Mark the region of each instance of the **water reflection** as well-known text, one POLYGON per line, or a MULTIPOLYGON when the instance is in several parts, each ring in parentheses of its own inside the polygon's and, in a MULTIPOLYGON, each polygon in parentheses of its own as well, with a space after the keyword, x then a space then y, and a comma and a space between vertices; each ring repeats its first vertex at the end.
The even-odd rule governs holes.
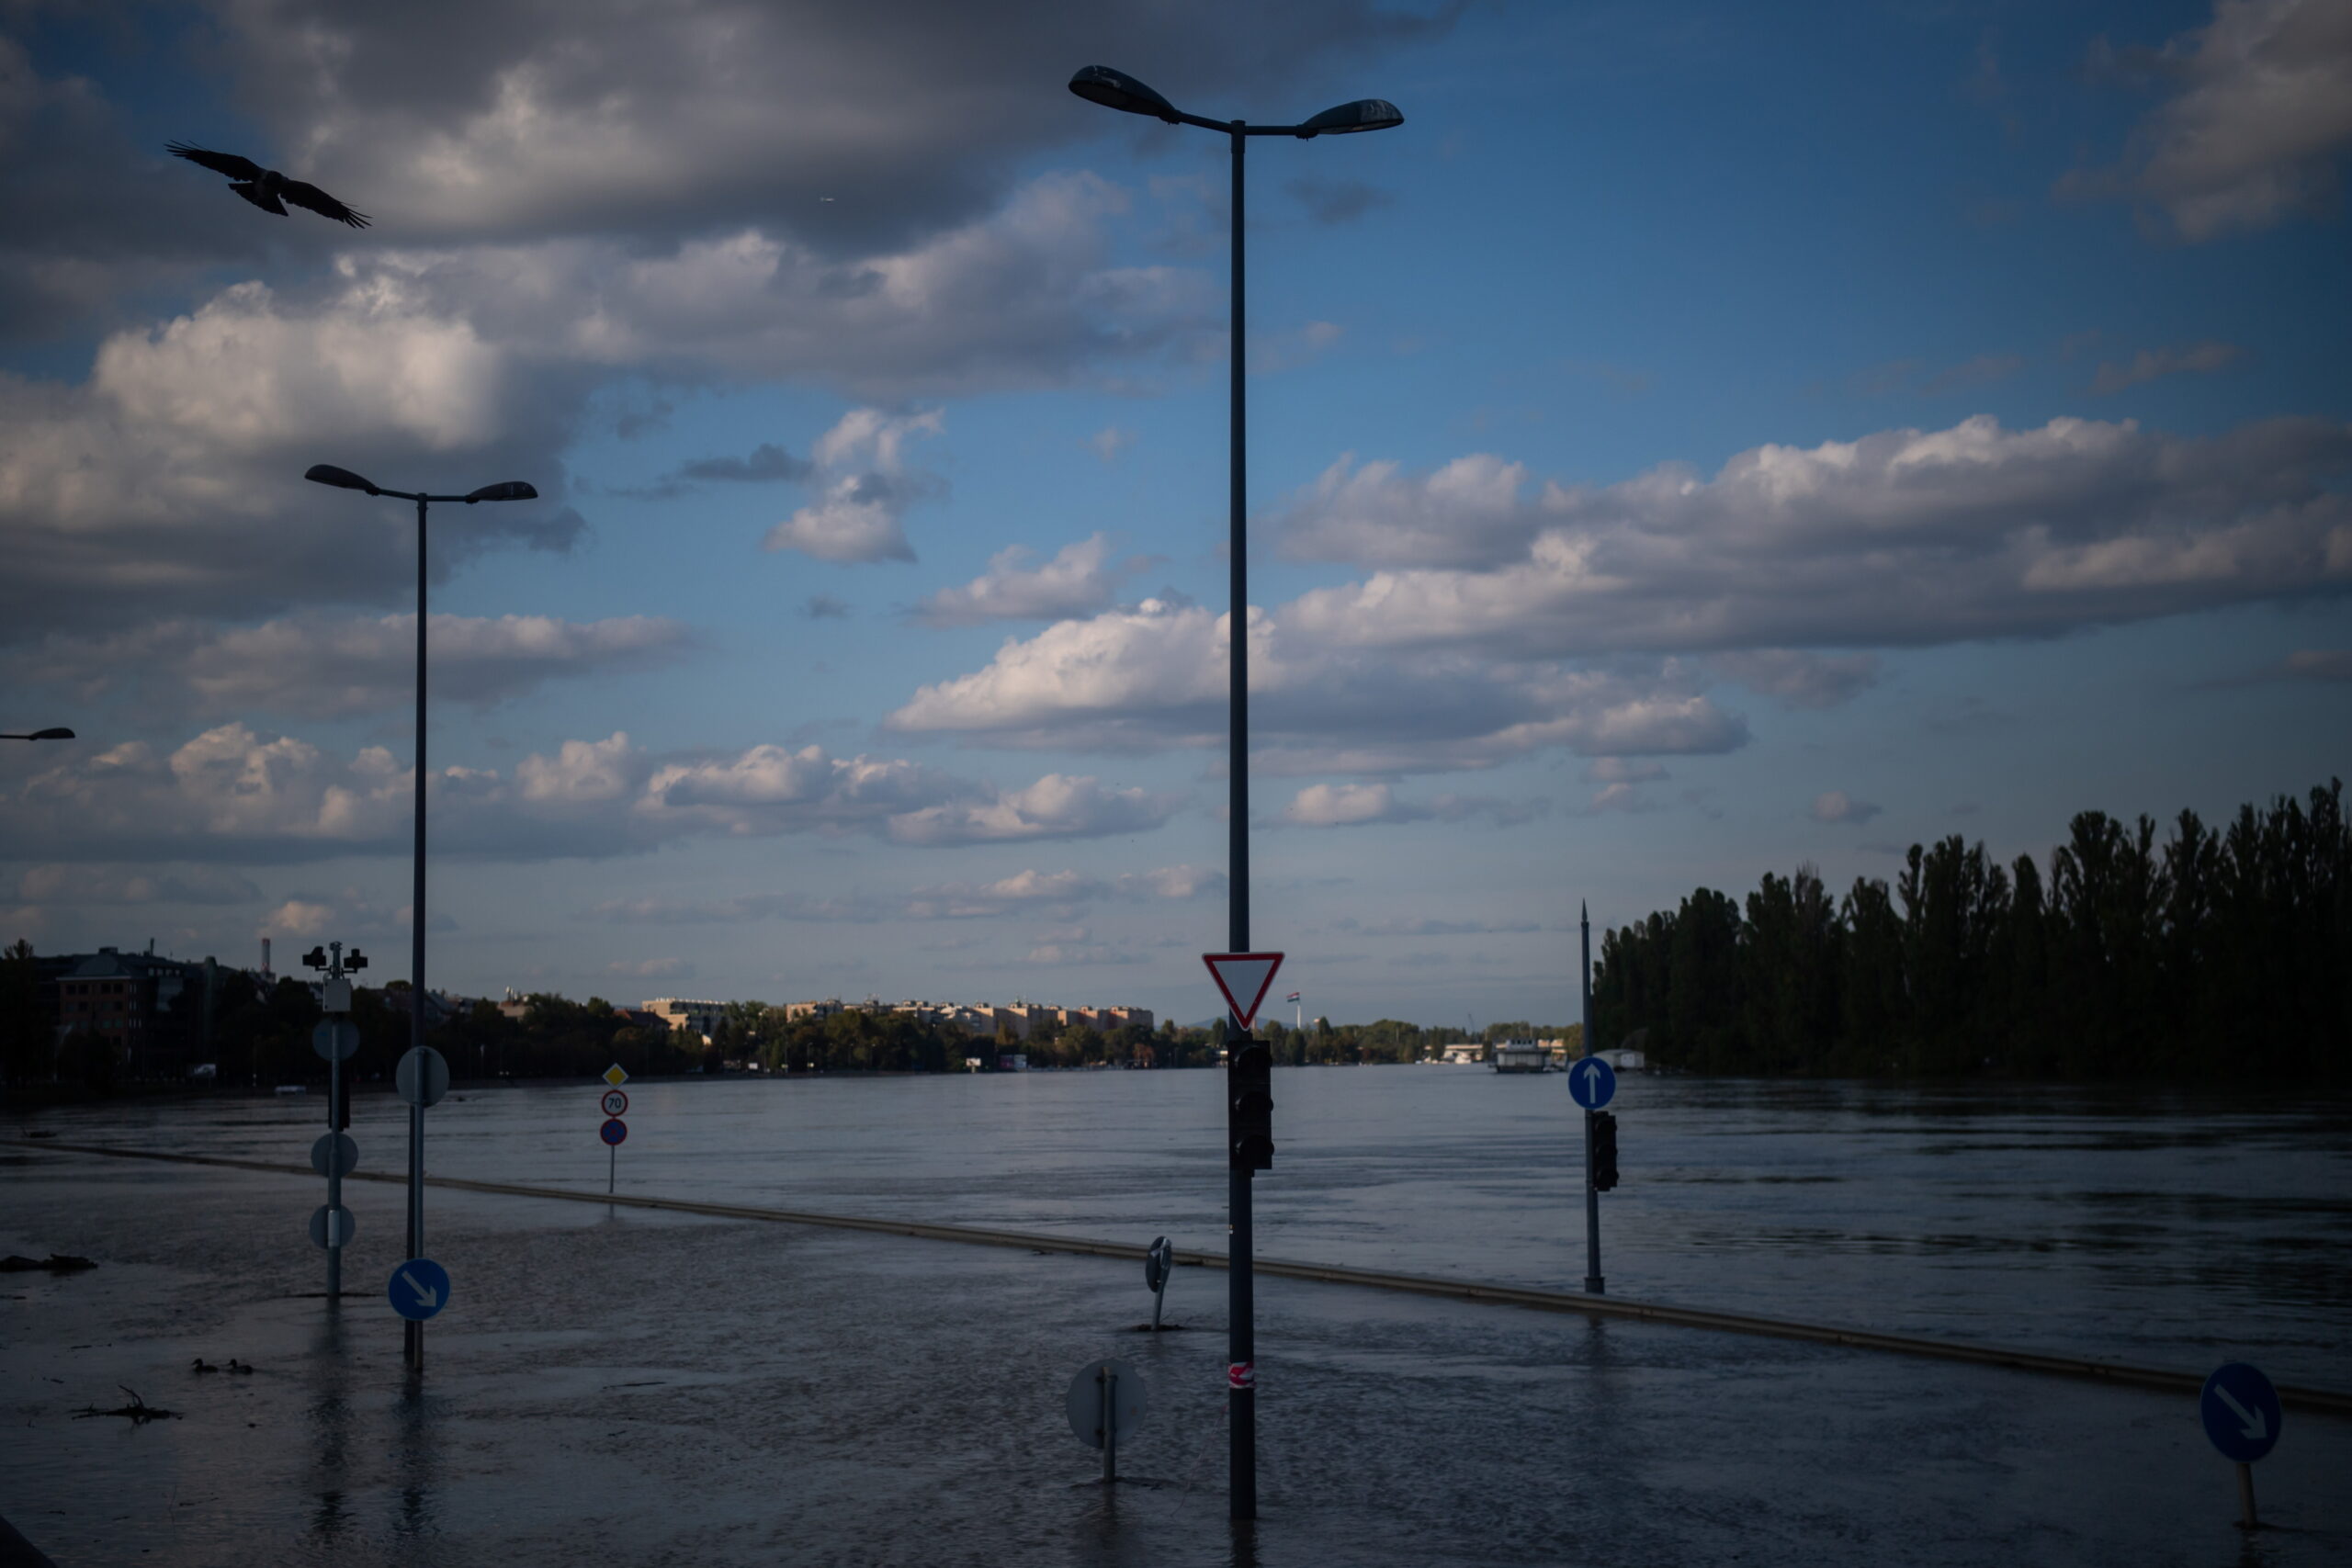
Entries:
POLYGON ((349 1367, 345 1323, 337 1303, 327 1303, 311 1339, 308 1373, 317 1388, 308 1410, 313 1438, 313 1461, 308 1485, 318 1500, 311 1515, 311 1535, 323 1545, 333 1545, 344 1536, 351 1522, 345 1501, 347 1448, 354 1420, 348 1395, 349 1367))

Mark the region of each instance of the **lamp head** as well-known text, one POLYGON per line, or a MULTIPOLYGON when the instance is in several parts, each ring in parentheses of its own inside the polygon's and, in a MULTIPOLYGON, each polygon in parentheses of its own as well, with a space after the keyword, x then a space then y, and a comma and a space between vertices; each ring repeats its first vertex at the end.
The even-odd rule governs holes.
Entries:
POLYGON ((464 499, 468 504, 482 502, 522 501, 537 499, 538 492, 526 481, 504 481, 482 487, 468 494, 464 499))
POLYGON ((72 739, 76 738, 74 730, 68 728, 56 727, 40 729, 31 733, 29 739, 34 740, 72 739))
POLYGON ((315 946, 302 956, 301 963, 306 966, 315 969, 323 969, 329 967, 329 962, 323 946, 315 946))
POLYGON ((1404 117, 1393 104, 1384 99, 1368 98, 1331 107, 1306 121, 1298 130, 1302 139, 1323 134, 1345 134, 1389 129, 1404 123, 1404 117))
POLYGON ((348 971, 364 970, 367 966, 367 958, 355 947, 344 956, 344 967, 348 971))
POLYGON ((1125 112, 1151 116, 1170 123, 1178 123, 1178 111, 1161 95, 1140 81, 1106 66, 1088 66, 1076 73, 1069 83, 1070 92, 1103 107, 1125 112))
POLYGON ((320 464, 308 468, 304 477, 308 480, 343 489, 361 491, 372 496, 381 493, 370 481, 346 469, 331 465, 320 464))

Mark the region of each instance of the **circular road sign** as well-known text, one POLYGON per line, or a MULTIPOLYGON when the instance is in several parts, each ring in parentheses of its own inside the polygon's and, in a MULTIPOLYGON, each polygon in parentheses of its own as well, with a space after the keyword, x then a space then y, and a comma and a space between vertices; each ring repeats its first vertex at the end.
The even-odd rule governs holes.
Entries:
POLYGON ((601 1124, 599 1131, 600 1139, 609 1145, 616 1146, 625 1141, 628 1135, 628 1130, 624 1122, 616 1118, 609 1118, 601 1124))
POLYGON ((346 1133, 332 1132, 322 1135, 314 1142, 311 1151, 311 1162, 316 1174, 331 1178, 349 1175, 356 1168, 357 1155, 356 1141, 346 1133))
POLYGON ((1577 1104, 1588 1111, 1600 1111, 1612 1100, 1616 1087, 1616 1073, 1604 1059, 1595 1056, 1586 1056, 1572 1062, 1568 1068, 1570 1093, 1577 1104))
POLYGON ((2207 1436, 2224 1458, 2245 1464, 2264 1458, 2277 1443, 2283 1418, 2283 1409, 2275 1389, 2266 1375, 2248 1363, 2228 1363, 2211 1373, 2200 1393, 2199 1413, 2207 1436))
POLYGON ((356 1024, 346 1020, 329 1019, 314 1026, 311 1041, 313 1050, 322 1059, 332 1062, 351 1060, 359 1047, 359 1034, 356 1024))
POLYGON ((615 1118, 622 1116, 628 1108, 628 1099, 624 1091, 616 1089, 606 1091, 602 1097, 602 1108, 605 1116, 615 1118))
POLYGON ((446 1269, 429 1258, 411 1258, 397 1266, 388 1284, 388 1296, 395 1311, 404 1318, 420 1322, 432 1318, 447 1305, 450 1293, 450 1280, 446 1269))
POLYGON ((1159 1292, 1168 1280, 1172 1262, 1172 1247, 1168 1238, 1164 1235, 1155 1239, 1147 1251, 1145 1269, 1148 1288, 1156 1293, 1159 1292))
POLYGON ((351 1211, 340 1205, 322 1206, 314 1211, 309 1221, 310 1238, 314 1246, 323 1249, 349 1245, 356 1231, 356 1223, 351 1211))
POLYGON ((413 1106, 429 1107, 440 1101, 448 1091, 450 1077, 447 1063, 439 1051, 428 1046, 413 1047, 401 1058, 396 1070, 396 1089, 401 1100, 413 1106))
POLYGON ((1112 1387, 1112 1416, 1114 1436, 1124 1441, 1139 1423, 1146 1407, 1146 1388, 1138 1372, 1123 1361, 1112 1359, 1080 1368, 1070 1382, 1065 1407, 1072 1431, 1084 1445, 1099 1450, 1104 1446, 1102 1418, 1102 1381, 1106 1378, 1116 1379, 1112 1387))

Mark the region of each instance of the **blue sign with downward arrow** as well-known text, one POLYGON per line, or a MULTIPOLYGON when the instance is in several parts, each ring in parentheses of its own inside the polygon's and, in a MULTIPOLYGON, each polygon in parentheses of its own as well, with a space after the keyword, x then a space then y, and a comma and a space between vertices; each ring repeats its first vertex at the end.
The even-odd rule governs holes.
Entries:
POLYGON ((1597 1056, 1587 1056, 1573 1062, 1568 1068, 1570 1095, 1579 1106, 1588 1111, 1598 1111, 1606 1106, 1614 1096, 1616 1074, 1607 1062, 1597 1056))
POLYGON ((429 1258, 411 1258, 396 1267, 387 1291, 392 1306, 401 1317, 421 1322, 434 1317, 447 1304, 450 1292, 450 1280, 446 1269, 429 1258))
POLYGON ((2225 1459, 2246 1464, 2264 1458, 2277 1443, 2284 1412, 2275 1389, 2265 1374, 2248 1363, 2229 1363, 2216 1370, 2205 1382, 2199 1400, 2199 1412, 2207 1436, 2225 1459))

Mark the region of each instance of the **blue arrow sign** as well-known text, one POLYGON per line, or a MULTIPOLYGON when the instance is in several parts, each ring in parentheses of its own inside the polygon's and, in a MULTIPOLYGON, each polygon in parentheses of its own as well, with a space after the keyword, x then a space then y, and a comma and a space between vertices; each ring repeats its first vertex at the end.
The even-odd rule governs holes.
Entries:
POLYGON ((1589 1111, 1597 1111, 1606 1106, 1613 1097, 1616 1086, 1616 1074, 1607 1062, 1597 1056, 1588 1056, 1573 1061, 1568 1069, 1570 1092, 1577 1104, 1589 1111))
POLYGON ((2281 1403, 2267 1376, 2248 1363, 2229 1363, 2216 1370, 2206 1381, 2199 1397, 2199 1413, 2207 1436, 2224 1458, 2245 1464, 2264 1458, 2277 1443, 2283 1416, 2281 1403))
POLYGON ((388 1294, 394 1310, 404 1318, 421 1322, 432 1318, 447 1304, 451 1289, 449 1276, 444 1268, 433 1260, 420 1258, 407 1260, 397 1266, 389 1282, 388 1294))

